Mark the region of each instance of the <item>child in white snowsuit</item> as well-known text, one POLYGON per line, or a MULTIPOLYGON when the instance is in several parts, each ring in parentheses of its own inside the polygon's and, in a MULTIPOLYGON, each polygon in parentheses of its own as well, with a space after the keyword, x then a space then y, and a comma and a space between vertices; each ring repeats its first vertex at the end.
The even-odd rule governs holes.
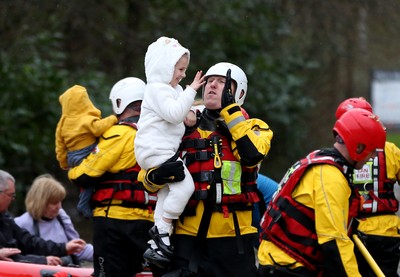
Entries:
MULTIPOLYGON (((135 152, 138 163, 143 169, 150 169, 159 166, 176 155, 185 130, 184 121, 193 104, 196 92, 204 83, 201 71, 198 71, 191 85, 184 90, 178 83, 186 77, 185 72, 189 64, 190 54, 189 50, 181 46, 175 38, 161 37, 149 46, 145 56, 145 70, 147 82, 140 118, 138 122, 138 130, 135 142, 135 152)), ((194 190, 194 184, 191 175, 185 167, 185 179, 159 190, 157 203, 154 216, 155 226, 149 231, 153 241, 149 241, 151 247, 145 252, 144 256, 149 262, 158 263, 158 258, 167 263, 172 253, 170 245, 169 236, 172 232, 172 221, 178 218, 183 211, 186 204, 194 190)))

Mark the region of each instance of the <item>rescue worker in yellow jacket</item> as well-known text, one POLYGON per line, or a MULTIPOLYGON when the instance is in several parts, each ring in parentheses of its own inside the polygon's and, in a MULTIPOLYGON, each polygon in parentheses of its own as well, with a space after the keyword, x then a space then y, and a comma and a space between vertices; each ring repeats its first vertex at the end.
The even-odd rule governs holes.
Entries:
POLYGON ((261 236, 262 240, 258 252, 260 276, 360 276, 354 252, 354 246, 349 236, 352 218, 356 216, 360 208, 360 199, 354 191, 351 184, 351 177, 353 168, 360 169, 375 153, 376 149, 384 146, 386 135, 385 131, 377 116, 367 111, 360 109, 354 109, 344 114, 334 125, 333 132, 335 140, 333 147, 314 151, 293 165, 288 171, 280 183, 278 192, 270 203, 261 222, 262 232, 261 236))
MULTIPOLYGON (((398 201, 395 196, 394 189, 395 183, 400 180, 400 149, 394 144, 386 141, 384 149, 379 150, 374 158, 370 160, 359 170, 354 170, 353 181, 354 187, 357 188, 364 200, 362 210, 358 217, 358 235, 382 271, 386 276, 398 276, 397 272, 400 259, 400 218, 396 213, 399 207, 398 201)), ((336 113, 336 118, 340 118, 346 111, 356 108, 360 108, 372 112, 372 106, 363 98, 350 98, 343 101, 338 107, 336 113)), ((360 272, 364 277, 369 276, 376 276, 358 249, 355 250, 360 272)))
MULTIPOLYGON (((68 176, 72 182, 81 186, 86 185, 93 185, 95 190, 92 197, 93 215, 94 276, 109 276, 130 277, 142 270, 143 254, 147 247, 147 242, 150 238, 148 232, 153 225, 153 209, 155 205, 156 195, 147 193, 141 183, 137 181, 137 176, 140 169, 136 161, 134 151, 134 141, 137 129, 136 124, 140 114, 145 84, 141 79, 130 77, 118 81, 113 87, 110 93, 110 98, 114 111, 120 121, 107 130, 100 138, 95 150, 77 166, 69 170, 68 176)), ((166 164, 166 171, 173 173, 175 168, 180 171, 179 163, 166 164)), ((165 164, 152 174, 158 174, 155 179, 162 177, 161 171, 165 168, 165 164)), ((153 271, 154 276, 158 276, 159 272, 153 271)), ((176 176, 177 180, 183 176, 176 176)))
MULTIPOLYGON (((245 99, 247 91, 247 78, 243 70, 234 64, 223 62, 210 67, 205 76, 206 82, 203 89, 203 98, 205 109, 199 115, 198 123, 192 128, 188 128, 180 146, 182 157, 195 183, 195 190, 184 211, 180 218, 176 221, 172 241, 174 252, 168 272, 165 276, 242 276, 256 276, 257 272, 253 244, 253 240, 257 233, 257 228, 252 225, 252 204, 259 201, 256 191, 257 166, 265 157, 270 150, 273 133, 266 123, 258 119, 245 119, 240 108, 245 99)), ((155 182, 149 176, 153 170, 149 170, 146 175, 142 176, 146 188, 151 191, 155 191, 163 185, 155 182)))

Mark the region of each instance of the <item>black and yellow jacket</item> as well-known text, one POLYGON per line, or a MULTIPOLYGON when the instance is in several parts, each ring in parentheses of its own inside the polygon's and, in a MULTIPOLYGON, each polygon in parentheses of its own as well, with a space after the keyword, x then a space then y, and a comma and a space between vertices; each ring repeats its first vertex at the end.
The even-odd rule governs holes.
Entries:
MULTIPOLYGON (((244 173, 256 172, 258 166, 270 150, 273 133, 266 123, 258 119, 251 119, 245 120, 239 106, 235 104, 231 104, 219 113, 205 109, 200 116, 199 123, 195 129, 187 132, 181 145, 185 145, 187 140, 192 140, 191 135, 195 132, 198 143, 204 142, 206 147, 202 149, 198 146, 187 147, 193 149, 197 147, 199 151, 190 157, 196 159, 195 163, 200 164, 201 170, 194 170, 189 163, 189 154, 183 148, 182 157, 191 173, 197 188, 206 188, 209 196, 213 190, 213 208, 207 233, 208 238, 234 237, 238 235, 238 231, 235 227, 235 220, 241 235, 257 233, 257 229, 252 224, 252 213, 251 206, 255 199, 251 199, 252 194, 245 191, 236 193, 251 197, 243 202, 243 206, 248 205, 248 209, 233 209, 236 217, 234 221, 231 205, 224 205, 224 199, 230 199, 226 191, 233 191, 228 185, 237 181, 236 188, 244 187, 245 180, 242 178, 244 173), (224 176, 227 165, 234 173, 233 180, 227 180, 224 176), (222 192, 218 196, 218 189, 222 192)), ((191 197, 195 202, 190 213, 184 213, 180 220, 176 221, 175 234, 183 234, 193 236, 198 234, 199 227, 204 211, 205 203, 211 198, 191 197)), ((145 187, 151 190, 156 188, 153 184, 144 182, 145 187)), ((144 171, 139 179, 144 180, 144 171)), ((232 197, 236 199, 244 199, 240 197, 232 197)), ((249 183, 254 182, 250 179, 249 183)))

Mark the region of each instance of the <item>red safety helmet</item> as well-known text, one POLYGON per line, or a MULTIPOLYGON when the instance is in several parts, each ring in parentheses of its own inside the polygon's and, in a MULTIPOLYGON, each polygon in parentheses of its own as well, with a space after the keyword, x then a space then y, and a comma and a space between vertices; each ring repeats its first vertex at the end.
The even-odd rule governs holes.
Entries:
POLYGON ((358 108, 366 110, 370 112, 373 112, 372 107, 369 102, 364 99, 366 98, 360 97, 356 98, 349 98, 340 103, 335 113, 336 119, 339 119, 343 114, 349 110, 356 108, 358 108))
POLYGON ((353 161, 360 161, 366 158, 369 154, 377 149, 383 149, 386 141, 386 132, 383 126, 379 120, 379 117, 367 110, 358 108, 347 110, 336 122, 333 129, 334 136, 339 135, 342 139, 353 161), (357 151, 357 147, 360 145, 364 145, 364 149, 359 153, 357 151))

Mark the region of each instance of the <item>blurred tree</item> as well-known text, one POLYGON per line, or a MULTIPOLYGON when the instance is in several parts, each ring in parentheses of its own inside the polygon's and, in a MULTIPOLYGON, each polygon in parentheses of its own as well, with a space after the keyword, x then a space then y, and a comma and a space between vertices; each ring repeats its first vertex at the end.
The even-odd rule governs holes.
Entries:
POLYGON ((315 148, 324 145, 330 145, 331 137, 331 131, 334 121, 334 113, 338 104, 346 98, 362 96, 370 100, 370 75, 372 69, 399 69, 400 61, 397 57, 400 40, 400 30, 397 18, 400 10, 400 2, 395 0, 381 1, 351 1, 341 0, 329 1, 308 0, 290 1, 283 1, 285 8, 285 14, 290 15, 291 39, 284 45, 297 45, 299 52, 304 60, 313 61, 316 69, 305 73, 306 81, 302 89, 303 93, 311 97, 316 104, 315 108, 309 110, 307 114, 303 119, 307 121, 307 140, 303 143, 305 149, 315 148))
POLYGON ((306 123, 302 119, 313 104, 313 102, 302 89, 305 81, 305 71, 315 66, 311 59, 305 60, 300 53, 296 44, 284 44, 292 35, 289 23, 289 14, 285 14, 285 6, 279 1, 254 0, 250 1, 232 0, 222 5, 219 1, 205 0, 199 2, 176 0, 167 1, 154 0, 148 2, 147 22, 144 26, 155 34, 149 39, 163 35, 176 37, 179 41, 191 51, 191 62, 188 72, 187 82, 190 81, 196 70, 201 69, 206 70, 212 65, 221 61, 227 61, 237 64, 246 72, 249 82, 249 88, 244 106, 251 116, 260 118, 266 121, 274 132, 274 137, 270 154, 263 168, 269 176, 279 179, 283 174, 289 164, 303 153, 302 143, 306 133, 306 123))
POLYGON ((331 145, 331 133, 336 105, 346 97, 361 96, 368 98, 369 75, 372 68, 399 69, 400 59, 395 59, 399 46, 399 24, 396 20, 400 7, 398 0, 376 1, 262 0, 201 1, 165 0, 142 1, 138 0, 88 1, 72 0, 44 1, 2 0, 0 5, 0 91, 1 95, 0 110, 0 167, 10 171, 24 184, 29 184, 36 175, 46 171, 65 178, 65 172, 60 172, 54 158, 54 130, 60 114, 58 96, 69 87, 75 84, 86 86, 93 101, 107 116, 111 111, 107 94, 115 82, 126 76, 136 76, 144 79, 144 56, 148 45, 162 35, 174 37, 191 51, 191 64, 182 85, 189 83, 198 69, 206 70, 217 62, 228 61, 238 65, 248 74, 249 90, 244 106, 251 116, 265 120, 274 132, 271 152, 261 170, 278 181, 293 162, 315 148, 331 145))
MULTIPOLYGON (((214 1, 206 0, 199 3, 178 0, 164 1, 160 0, 148 1, 119 0, 112 2, 100 3, 90 0, 84 2, 74 0, 57 2, 45 1, 13 1, 2 3, 4 24, 0 26, 0 32, 8 35, 3 42, 8 45, 3 54, 13 66, 9 68, 7 74, 19 72, 15 77, 25 78, 18 67, 35 64, 35 82, 26 79, 32 92, 41 102, 38 106, 47 104, 53 111, 49 113, 51 124, 46 124, 46 139, 38 138, 37 144, 25 144, 26 147, 46 146, 42 153, 53 159, 53 148, 54 128, 59 116, 58 95, 71 85, 78 83, 86 86, 95 103, 99 105, 103 111, 109 112, 107 93, 115 81, 128 75, 144 77, 143 60, 147 45, 162 35, 174 37, 191 50, 192 56, 188 76, 188 81, 199 67, 205 70, 214 63, 221 61, 229 61, 237 64, 246 71, 249 79, 249 91, 245 105, 252 116, 261 118, 267 121, 275 132, 273 150, 281 156, 283 165, 288 155, 283 155, 288 147, 293 145, 289 136, 285 135, 290 127, 290 134, 296 133, 296 137, 300 138, 304 132, 299 121, 295 124, 299 128, 293 128, 292 113, 299 114, 310 105, 311 101, 303 96, 301 101, 293 101, 300 90, 304 77, 297 74, 309 65, 303 61, 298 53, 291 53, 291 49, 286 49, 284 53, 274 46, 289 35, 282 6, 273 2, 232 0, 229 4, 223 5, 214 1), (51 83, 51 87, 39 89, 35 84, 43 83, 51 83), (44 74, 51 74, 58 77, 57 82, 46 81, 56 79, 44 74), (43 97, 36 90, 41 90, 47 97, 43 97), (25 49, 21 56, 19 49, 25 49), (43 69, 43 64, 49 68, 43 69)), ((23 96, 27 91, 7 86, 3 89, 11 92, 11 97, 23 96)), ((54 167, 36 160, 40 169, 54 171, 54 167)), ((15 156, 15 160, 26 160, 28 164, 35 161, 31 159, 24 159, 22 152, 20 156, 15 156)), ((12 161, 6 160, 1 165, 7 167, 12 161)), ((32 178, 39 170, 25 175, 32 178)), ((271 170, 275 170, 278 177, 281 173, 271 165, 271 170)), ((270 159, 274 159, 272 151, 270 159)))
MULTIPOLYGON (((0 106, 0 132, 2 136, 0 143, 0 167, 9 171, 18 179, 18 183, 29 184, 34 177, 44 172, 51 172, 55 171, 54 142, 54 129, 59 116, 59 106, 52 103, 58 103, 57 94, 50 92, 59 91, 68 72, 61 70, 56 70, 53 62, 43 60, 31 49, 32 58, 29 62, 19 63, 2 54, 0 60, 0 73, 1 77, 0 88, 2 99, 0 106)), ((26 187, 17 186, 18 195, 26 189, 26 187)), ((17 198, 18 202, 23 203, 23 199, 17 198)), ((37 39, 41 40, 39 35, 37 39)))

